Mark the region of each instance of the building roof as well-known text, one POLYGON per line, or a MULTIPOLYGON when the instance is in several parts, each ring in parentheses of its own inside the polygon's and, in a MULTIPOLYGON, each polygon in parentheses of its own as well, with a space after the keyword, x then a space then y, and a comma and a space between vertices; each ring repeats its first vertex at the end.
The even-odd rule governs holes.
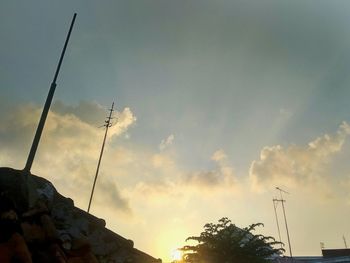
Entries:
POLYGON ((343 257, 350 256, 350 249, 346 248, 344 249, 322 249, 322 253, 323 257, 327 258, 332 257, 343 257))

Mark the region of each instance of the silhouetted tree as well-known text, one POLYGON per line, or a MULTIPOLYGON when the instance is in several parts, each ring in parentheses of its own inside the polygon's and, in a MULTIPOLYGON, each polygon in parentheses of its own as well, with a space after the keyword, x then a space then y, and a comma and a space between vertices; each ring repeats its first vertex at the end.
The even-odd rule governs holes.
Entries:
POLYGON ((273 248, 277 245, 281 245, 281 243, 275 240, 273 237, 260 235, 255 235, 250 231, 254 231, 257 226, 262 226, 262 223, 253 224, 248 227, 242 229, 232 224, 228 218, 225 217, 220 219, 218 224, 206 224, 204 227, 204 231, 198 236, 193 236, 186 239, 186 241, 193 240, 199 244, 193 245, 187 245, 180 249, 184 252, 183 261, 189 263, 260 263, 269 262, 268 258, 282 253, 284 250, 280 248, 273 248))

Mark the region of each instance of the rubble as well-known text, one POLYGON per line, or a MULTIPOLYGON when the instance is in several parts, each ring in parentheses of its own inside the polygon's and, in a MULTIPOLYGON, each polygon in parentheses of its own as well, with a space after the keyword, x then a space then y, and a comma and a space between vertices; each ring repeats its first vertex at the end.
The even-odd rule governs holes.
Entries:
MULTIPOLYGON (((38 215, 39 225, 42 225, 47 238, 49 236, 57 236, 48 238, 52 244, 58 245, 54 253, 59 254, 63 251, 63 255, 65 261, 56 261, 59 262, 96 262, 95 259, 100 263, 158 263, 162 261, 153 257, 134 248, 134 244, 132 240, 127 239, 113 232, 105 227, 105 221, 90 214, 74 206, 73 200, 65 197, 58 193, 52 183, 41 177, 33 175, 26 176, 22 171, 4 167, 0 169, 0 192, 13 202, 20 221, 23 220, 22 225, 26 218, 26 211, 29 218, 31 214, 38 215), (48 235, 47 232, 53 232, 48 235), (75 255, 79 256, 74 259, 75 255), (52 221, 52 228, 50 225, 52 221)), ((28 244, 28 235, 28 229, 25 229, 23 234, 28 244)), ((32 247, 28 245, 30 251, 32 247)), ((52 246, 49 251, 53 251, 52 246)))

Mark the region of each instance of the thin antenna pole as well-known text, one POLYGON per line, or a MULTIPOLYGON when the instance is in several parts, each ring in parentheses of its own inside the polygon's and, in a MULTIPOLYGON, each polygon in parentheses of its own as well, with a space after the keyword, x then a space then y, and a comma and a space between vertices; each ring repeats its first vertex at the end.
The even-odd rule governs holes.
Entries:
POLYGON ((348 248, 345 236, 343 234, 343 239, 346 250, 348 248))
POLYGON ((106 139, 108 130, 111 125, 112 114, 114 105, 114 101, 110 110, 109 117, 108 115, 106 122, 105 120, 105 125, 104 125, 106 129, 105 132, 102 146, 99 158, 96 172, 93 184, 92 189, 88 206, 87 212, 89 213, 92 200, 94 192, 95 186, 97 179, 99 171, 99 169, 103 153, 106 139))
POLYGON ((276 221, 278 232, 279 237, 279 241, 281 244, 280 243, 281 247, 282 248, 283 248, 282 243, 282 241, 280 231, 279 223, 277 213, 277 205, 279 200, 275 199, 273 199, 274 210, 275 214, 276 221))
POLYGON ((40 139, 45 123, 50 107, 54 94, 56 86, 56 82, 60 69, 65 53, 67 47, 77 14, 75 13, 74 13, 69 30, 67 35, 61 55, 58 64, 53 80, 50 87, 49 91, 43 110, 33 141, 29 154, 24 170, 25 174, 29 174, 31 169, 32 165, 36 152, 40 139))
POLYGON ((283 190, 278 187, 275 188, 280 191, 280 195, 281 199, 282 207, 284 218, 286 229, 288 241, 290 256, 293 262, 293 259, 291 246, 289 233, 288 228, 286 216, 284 204, 285 201, 282 197, 282 192, 287 193, 289 193, 283 190))

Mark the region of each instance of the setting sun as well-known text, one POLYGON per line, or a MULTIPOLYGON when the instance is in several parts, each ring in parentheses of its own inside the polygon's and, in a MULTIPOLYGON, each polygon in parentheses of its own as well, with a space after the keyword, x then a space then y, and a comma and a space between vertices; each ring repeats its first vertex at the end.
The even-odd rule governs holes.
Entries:
MULTIPOLYGON (((242 229, 261 222, 266 226, 257 228, 253 235, 274 238, 285 243, 285 252, 275 260, 299 261, 308 256, 321 263, 324 250, 331 248, 349 256, 350 219, 350 75, 350 0, 287 1, 275 0, 246 1, 210 0, 174 1, 167 0, 109 1, 78 0, 44 1, 0 1, 0 199, 9 197, 20 214, 42 212, 32 206, 43 199, 52 220, 50 232, 66 233, 73 238, 84 237, 84 244, 94 256, 105 261, 153 263, 216 262, 234 261, 226 252, 230 239, 211 257, 202 246, 206 232, 214 225, 232 220, 232 224, 242 229), (75 10, 78 14, 73 30, 73 19, 75 10)), ((244 238, 244 246, 234 245, 250 258, 244 238)), ((37 246, 28 245, 31 255, 36 255, 37 246)), ((37 237, 27 236, 27 242, 37 237)), ((231 226, 241 237, 240 231, 231 226)))
POLYGON ((173 251, 172 249, 171 257, 173 261, 178 261, 182 259, 182 251, 181 251, 178 249, 174 249, 173 251))

